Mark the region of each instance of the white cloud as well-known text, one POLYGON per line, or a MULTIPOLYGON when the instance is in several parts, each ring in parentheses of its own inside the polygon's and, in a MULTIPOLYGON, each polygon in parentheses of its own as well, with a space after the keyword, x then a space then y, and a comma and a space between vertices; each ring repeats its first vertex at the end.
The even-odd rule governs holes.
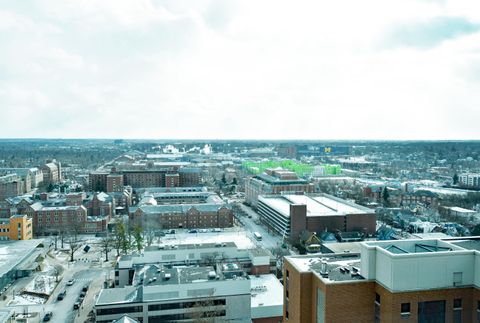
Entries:
POLYGON ((28 118, 25 128, 7 124, 0 127, 0 136, 98 137, 211 138, 402 139, 475 138, 478 118, 480 57, 480 32, 458 35, 425 48, 383 46, 391 30, 426 22, 439 17, 458 17, 477 24, 480 14, 475 1, 345 1, 304 1, 297 3, 282 1, 165 1, 129 0, 89 1, 31 0, 27 11, 24 6, 0 8, 0 17, 8 17, 0 27, 12 31, 0 37, 0 105, 0 118, 28 118))

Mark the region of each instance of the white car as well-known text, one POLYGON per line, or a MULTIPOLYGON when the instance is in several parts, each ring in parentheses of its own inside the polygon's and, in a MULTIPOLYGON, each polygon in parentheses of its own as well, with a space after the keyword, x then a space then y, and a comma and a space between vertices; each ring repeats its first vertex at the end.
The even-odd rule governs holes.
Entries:
POLYGON ((74 284, 74 280, 72 279, 71 279, 67 281, 66 285, 68 286, 72 286, 74 284))

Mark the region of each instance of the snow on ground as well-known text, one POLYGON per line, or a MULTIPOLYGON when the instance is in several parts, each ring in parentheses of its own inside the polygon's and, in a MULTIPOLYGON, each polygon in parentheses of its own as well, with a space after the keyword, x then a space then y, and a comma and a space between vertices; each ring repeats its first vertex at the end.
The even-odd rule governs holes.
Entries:
POLYGON ((57 284, 56 280, 55 282, 55 277, 51 276, 43 275, 36 275, 32 281, 23 289, 27 292, 37 293, 41 294, 50 295, 53 291, 57 284))
POLYGON ((42 297, 34 296, 26 294, 21 294, 23 295, 15 295, 15 299, 12 299, 9 303, 9 305, 27 305, 44 304, 46 300, 42 297))

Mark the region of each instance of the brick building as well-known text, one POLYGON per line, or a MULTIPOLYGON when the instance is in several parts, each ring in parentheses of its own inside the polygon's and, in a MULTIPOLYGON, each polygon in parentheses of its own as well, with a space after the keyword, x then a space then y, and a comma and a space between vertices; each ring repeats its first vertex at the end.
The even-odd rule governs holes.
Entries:
POLYGON ((119 174, 108 174, 106 178, 106 191, 107 193, 114 192, 122 192, 124 189, 124 184, 123 175, 119 174))
POLYGON ((43 182, 48 185, 49 184, 54 184, 60 182, 62 179, 61 163, 56 161, 52 161, 54 162, 49 162, 41 166, 41 170, 43 174, 43 182))
POLYGON ((233 211, 227 206, 220 204, 178 204, 176 205, 146 205, 135 208, 131 208, 130 217, 132 220, 139 219, 145 222, 150 221, 150 224, 156 223, 159 228, 169 229, 182 228, 224 228, 233 226, 233 211))
POLYGON ((258 210, 261 220, 271 228, 280 234, 289 236, 293 242, 296 242, 301 233, 305 231, 312 232, 359 232, 367 235, 371 235, 375 234, 376 228, 376 216, 373 210, 367 208, 327 194, 305 195, 284 194, 279 196, 260 196, 258 203, 258 210))
POLYGON ((23 194, 23 184, 20 176, 16 174, 8 174, 6 175, 0 176, 0 200, 2 201, 7 198, 12 197, 14 197, 23 194))
POLYGON ((382 322, 388 323, 421 322, 480 322, 480 242, 478 238, 465 238, 461 240, 413 240, 360 242, 360 254, 322 254, 314 256, 295 256, 285 257, 284 268, 284 322, 320 323, 355 322, 359 323, 382 322))
POLYGON ((245 184, 245 192, 246 202, 256 208, 257 206, 259 195, 266 195, 279 194, 288 192, 295 193, 303 192, 310 193, 314 192, 314 185, 305 180, 300 178, 293 172, 282 169, 268 169, 263 173, 246 179, 245 184))
POLYGON ((201 170, 196 168, 184 168, 179 165, 181 163, 167 163, 156 166, 155 164, 141 165, 130 165, 122 168, 114 167, 110 170, 102 170, 89 173, 89 185, 91 190, 98 191, 114 191, 114 184, 116 191, 120 191, 120 185, 127 185, 136 188, 163 187, 194 186, 200 185, 201 179, 201 170), (123 176, 123 183, 120 177, 123 176), (107 183, 110 182, 110 187, 107 183))

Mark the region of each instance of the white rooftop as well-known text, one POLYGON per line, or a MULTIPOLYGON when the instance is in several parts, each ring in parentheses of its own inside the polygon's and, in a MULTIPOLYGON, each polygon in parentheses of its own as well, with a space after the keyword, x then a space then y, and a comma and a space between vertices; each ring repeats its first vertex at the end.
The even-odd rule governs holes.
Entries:
POLYGON ((269 274, 267 275, 261 275, 257 276, 251 275, 249 277, 251 285, 251 314, 252 319, 271 317, 282 316, 283 314, 283 286, 273 274, 269 274))
POLYGON ((260 196, 259 200, 268 205, 288 218, 290 215, 290 205, 294 204, 305 205, 307 206, 307 216, 337 215, 354 214, 360 214, 371 213, 373 211, 359 205, 325 194, 318 196, 305 195, 287 194, 279 196, 260 196))

